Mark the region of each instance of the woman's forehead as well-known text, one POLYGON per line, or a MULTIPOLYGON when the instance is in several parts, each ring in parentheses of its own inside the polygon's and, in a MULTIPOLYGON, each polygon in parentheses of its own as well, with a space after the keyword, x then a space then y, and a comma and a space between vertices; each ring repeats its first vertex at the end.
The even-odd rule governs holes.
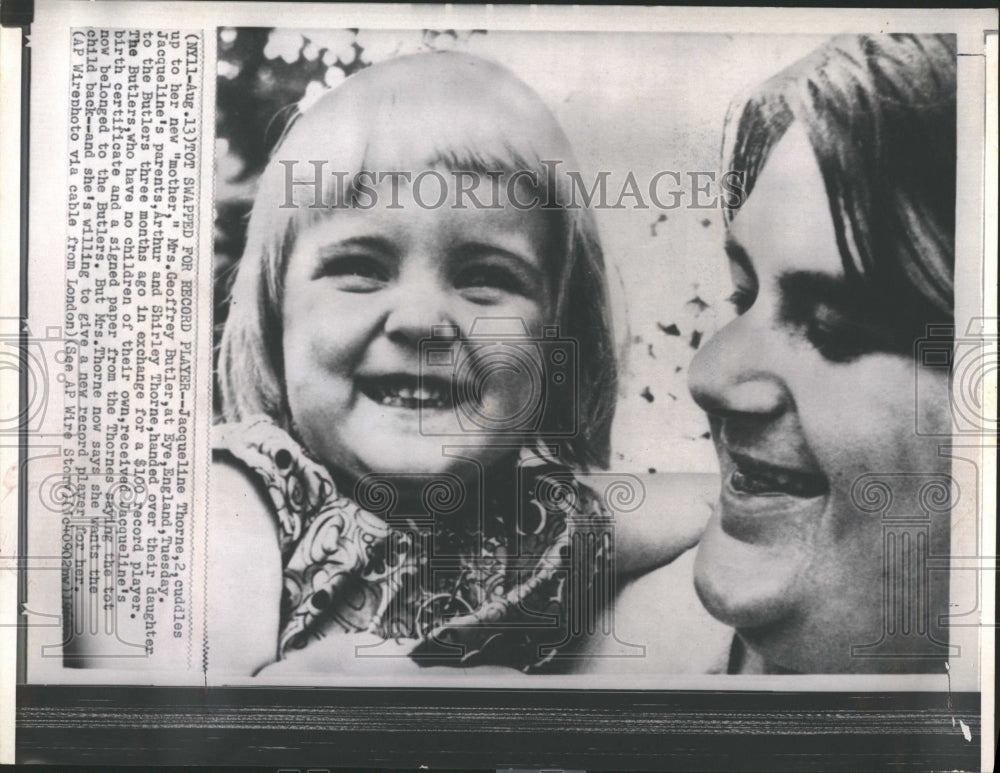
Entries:
POLYGON ((793 123, 771 151, 750 194, 729 225, 729 237, 751 260, 757 273, 774 275, 795 271, 804 271, 840 275, 843 269, 825 185, 814 150, 804 129, 799 123, 793 123))

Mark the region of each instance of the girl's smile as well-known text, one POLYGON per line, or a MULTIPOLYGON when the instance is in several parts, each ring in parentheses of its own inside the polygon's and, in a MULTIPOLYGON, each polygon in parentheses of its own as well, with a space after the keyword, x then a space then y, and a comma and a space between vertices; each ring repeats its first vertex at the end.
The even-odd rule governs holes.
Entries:
MULTIPOLYGON (((524 374, 506 369, 482 380, 477 389, 469 389, 453 366, 457 358, 421 361, 421 341, 444 337, 466 356, 475 356, 476 344, 468 337, 477 319, 490 318, 492 332, 498 324, 536 336, 551 315, 551 283, 546 262, 550 228, 544 212, 514 208, 504 199, 502 208, 428 208, 415 201, 412 190, 403 183, 397 191, 380 190, 374 208, 337 210, 300 230, 290 255, 284 281, 282 346, 288 405, 300 438, 323 462, 354 477, 369 473, 434 473, 449 470, 457 461, 444 454, 444 443, 477 446, 464 454, 486 463, 523 441, 509 433, 464 435, 456 413, 464 408, 487 409, 501 415, 514 415, 532 392, 524 374)), ((480 199, 491 194, 490 181, 481 179, 480 199)))
POLYGON ((386 407, 425 411, 449 409, 454 406, 453 395, 457 390, 453 382, 448 380, 423 374, 416 375, 411 373, 387 373, 383 374, 360 374, 356 380, 359 390, 370 399, 386 407))

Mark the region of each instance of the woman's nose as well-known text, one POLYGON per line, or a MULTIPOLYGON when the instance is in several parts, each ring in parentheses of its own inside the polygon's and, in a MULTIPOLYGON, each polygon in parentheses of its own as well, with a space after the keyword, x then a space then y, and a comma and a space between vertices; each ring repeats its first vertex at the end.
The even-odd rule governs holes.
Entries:
POLYGON ((710 339, 699 351, 693 359, 689 369, 688 383, 691 394, 700 407, 708 413, 722 416, 741 414, 773 417, 783 412, 791 400, 787 386, 767 348, 768 338, 774 335, 774 331, 757 328, 745 315, 732 321, 710 339))

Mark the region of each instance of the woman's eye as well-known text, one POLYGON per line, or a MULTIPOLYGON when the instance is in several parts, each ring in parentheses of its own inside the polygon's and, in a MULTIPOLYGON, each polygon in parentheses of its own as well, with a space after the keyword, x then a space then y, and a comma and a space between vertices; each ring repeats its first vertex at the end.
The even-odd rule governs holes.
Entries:
POLYGON ((752 306, 756 296, 755 292, 749 289, 741 287, 737 287, 731 295, 727 297, 726 301, 733 305, 737 314, 742 315, 752 306))
POLYGON ((824 307, 819 307, 805 326, 805 336, 815 349, 826 359, 835 363, 847 363, 881 348, 874 333, 866 326, 855 323, 824 307))
POLYGON ((362 255, 342 255, 333 257, 324 261, 317 275, 324 277, 329 277, 335 280, 339 289, 349 292, 370 292, 380 288, 389 280, 389 273, 383 264, 373 257, 362 255))
POLYGON ((497 297, 502 293, 527 294, 527 290, 520 278, 508 269, 497 266, 485 265, 466 268, 459 273, 455 280, 456 287, 467 292, 474 300, 480 299, 486 301, 497 297))

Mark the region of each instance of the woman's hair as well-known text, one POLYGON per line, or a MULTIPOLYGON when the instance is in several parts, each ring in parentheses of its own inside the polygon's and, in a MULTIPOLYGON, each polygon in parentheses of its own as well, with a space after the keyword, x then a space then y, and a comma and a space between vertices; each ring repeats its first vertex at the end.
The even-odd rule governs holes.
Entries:
MULTIPOLYGON (((246 246, 232 288, 229 313, 220 346, 218 365, 224 419, 234 421, 263 412, 288 429, 291 424, 283 377, 282 326, 283 279, 299 231, 323 217, 336 217, 337 173, 349 183, 360 174, 412 172, 434 167, 483 175, 529 172, 539 183, 532 193, 541 202, 574 200, 567 175, 552 173, 553 160, 572 171, 575 165, 569 143, 554 116, 533 90, 500 65, 466 54, 442 52, 399 57, 358 72, 292 120, 262 174, 248 226, 246 246), (319 170, 321 191, 314 186, 319 170)), ((604 262, 593 214, 583 207, 548 210, 554 226, 548 263, 559 337, 575 340, 579 403, 557 406, 553 426, 548 428, 564 462, 584 468, 608 465, 611 426, 617 395, 617 369, 604 262)))
POLYGON ((744 200, 725 212, 728 224, 751 193, 771 151, 795 120, 806 130, 823 178, 847 281, 865 283, 899 310, 901 328, 922 336, 928 323, 948 323, 953 319, 956 180, 956 44, 954 35, 868 35, 836 37, 730 105, 723 148, 724 168, 745 173, 744 200))

